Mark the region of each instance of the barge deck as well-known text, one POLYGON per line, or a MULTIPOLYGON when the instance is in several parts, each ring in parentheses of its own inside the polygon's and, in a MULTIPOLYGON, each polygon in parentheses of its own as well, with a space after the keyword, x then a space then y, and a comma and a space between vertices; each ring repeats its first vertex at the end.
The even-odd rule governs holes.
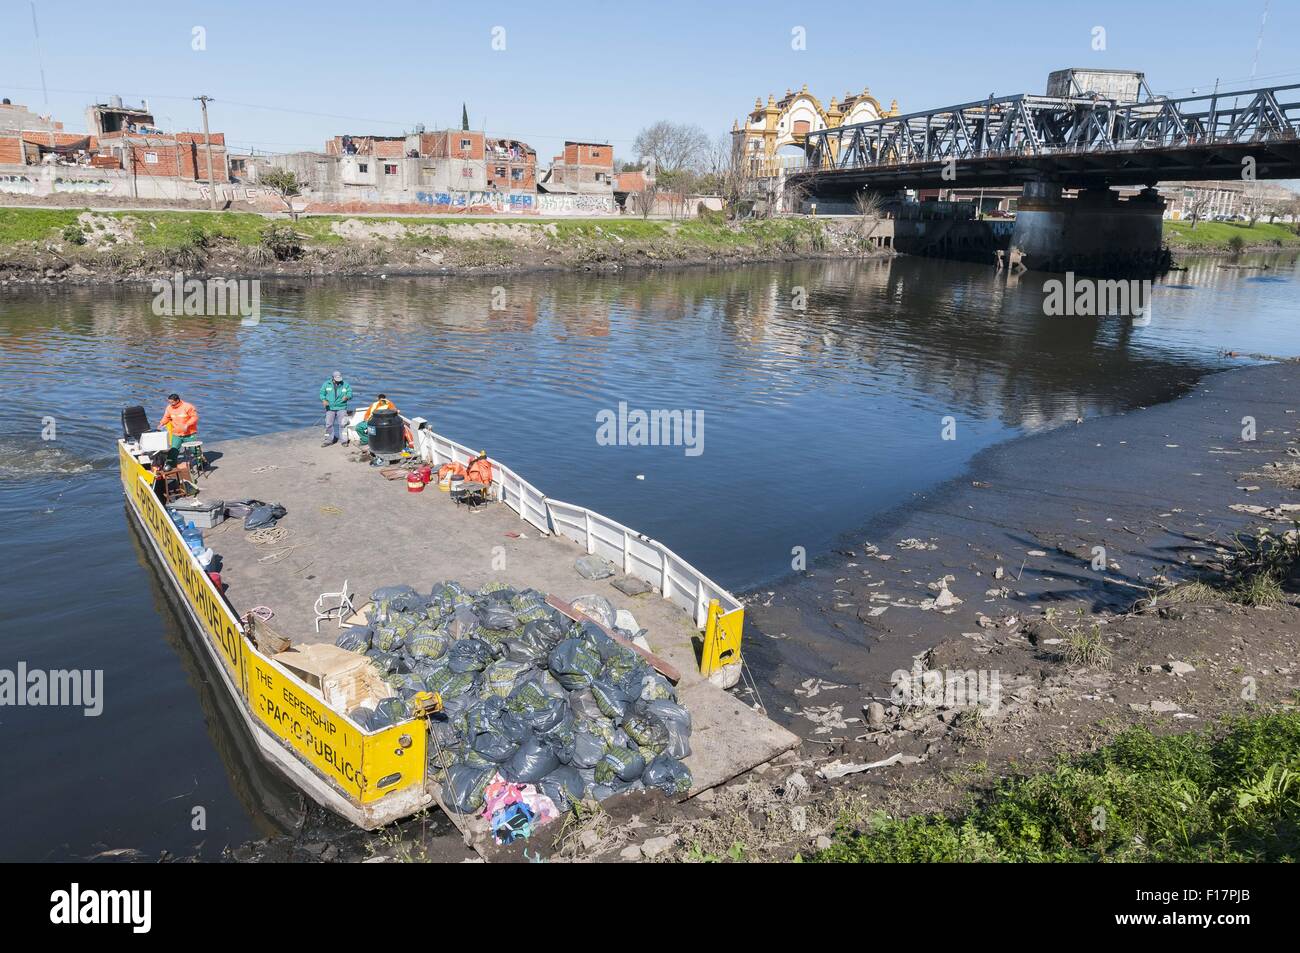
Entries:
MULTIPOLYGON (((689 614, 654 590, 631 598, 610 585, 617 578, 593 581, 579 576, 574 563, 587 549, 564 536, 545 534, 496 501, 475 509, 455 503, 434 484, 421 493, 409 493, 404 480, 386 480, 377 469, 357 460, 357 447, 321 446, 318 428, 210 444, 207 451, 213 469, 200 481, 201 496, 210 499, 254 499, 283 504, 289 514, 278 522, 284 534, 274 541, 257 544, 235 518, 205 533, 207 543, 219 554, 227 598, 240 615, 261 605, 275 612, 269 625, 296 644, 333 642, 341 632, 333 621, 315 631, 313 605, 319 593, 341 589, 345 580, 359 610, 376 587, 406 583, 426 591, 437 581, 456 580, 473 589, 496 580, 518 588, 531 587, 568 601, 593 592, 632 612, 646 634, 652 652, 679 669, 678 697, 692 715, 691 755, 687 760, 694 782, 688 797, 724 782, 797 745, 797 737, 700 675, 698 665, 699 629, 689 614)), ((465 818, 452 817, 465 830, 465 818)))

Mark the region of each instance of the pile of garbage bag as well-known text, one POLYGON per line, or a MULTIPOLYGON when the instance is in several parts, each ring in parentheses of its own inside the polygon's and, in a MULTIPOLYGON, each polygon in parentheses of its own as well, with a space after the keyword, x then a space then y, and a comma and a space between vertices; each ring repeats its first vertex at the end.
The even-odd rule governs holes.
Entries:
MULTIPOLYGON (((671 795, 685 794, 693 783, 684 761, 690 754, 690 713, 676 701, 675 687, 636 652, 611 638, 598 624, 573 621, 548 604, 544 593, 492 583, 472 592, 455 582, 444 582, 425 594, 405 585, 375 590, 367 627, 345 631, 336 644, 369 657, 395 695, 372 708, 359 707, 348 714, 363 729, 379 729, 411 717, 407 702, 420 692, 435 691, 443 698, 443 712, 430 717, 429 777, 444 784, 446 806, 463 813, 485 812, 500 804, 490 821, 507 834, 506 813, 515 828, 547 812, 536 808, 547 801, 561 814, 577 802, 650 787, 671 795), (488 796, 503 790, 511 791, 508 798, 488 796)), ((584 614, 614 629, 621 616, 603 596, 586 596, 573 602, 584 614)), ((616 630, 630 640, 637 632, 616 630)))

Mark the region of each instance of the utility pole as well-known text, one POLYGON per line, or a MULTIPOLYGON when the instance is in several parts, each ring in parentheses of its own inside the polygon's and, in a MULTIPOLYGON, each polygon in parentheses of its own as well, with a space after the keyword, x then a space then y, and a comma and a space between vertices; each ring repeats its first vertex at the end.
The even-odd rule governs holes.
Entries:
POLYGON ((213 171, 213 166, 207 107, 208 103, 212 98, 204 94, 193 98, 201 103, 206 157, 207 161, 207 175, 210 188, 210 208, 215 211, 217 207, 216 202, 216 186, 213 171))

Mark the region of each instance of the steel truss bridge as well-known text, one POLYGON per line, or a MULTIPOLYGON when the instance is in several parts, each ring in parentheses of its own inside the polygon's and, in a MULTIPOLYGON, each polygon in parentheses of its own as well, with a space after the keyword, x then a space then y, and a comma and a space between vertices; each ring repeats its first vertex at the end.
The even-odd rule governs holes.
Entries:
POLYGON ((1252 167, 1254 178, 1300 178, 1300 84, 1173 99, 1149 96, 1133 103, 1094 96, 1053 97, 1021 94, 810 132, 805 139, 805 164, 790 170, 787 176, 820 195, 849 194, 865 188, 887 191, 909 188, 1016 186, 1032 181, 1056 182, 1068 187, 1127 185, 1154 186, 1158 181, 1242 179, 1245 168, 1252 167))

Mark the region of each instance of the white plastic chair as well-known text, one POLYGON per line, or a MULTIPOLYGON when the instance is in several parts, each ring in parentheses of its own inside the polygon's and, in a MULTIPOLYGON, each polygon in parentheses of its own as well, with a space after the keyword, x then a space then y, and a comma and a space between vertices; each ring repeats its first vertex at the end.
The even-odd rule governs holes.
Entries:
POLYGON ((319 634, 321 623, 330 620, 336 611, 338 615, 338 627, 342 628, 344 620, 356 611, 349 594, 348 582, 345 578, 341 591, 320 593, 314 605, 315 615, 315 630, 319 634), (333 600, 338 600, 337 605, 327 604, 333 600))

